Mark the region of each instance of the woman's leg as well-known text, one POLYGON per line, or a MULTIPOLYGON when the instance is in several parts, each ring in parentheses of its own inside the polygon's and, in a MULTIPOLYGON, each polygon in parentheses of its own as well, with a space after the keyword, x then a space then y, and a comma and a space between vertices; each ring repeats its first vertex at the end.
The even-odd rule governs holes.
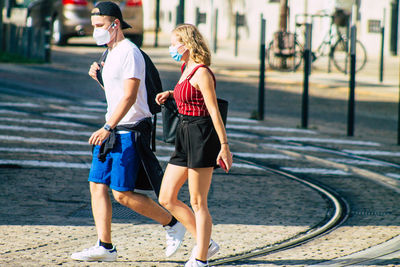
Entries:
POLYGON ((189 169, 188 173, 189 179, 188 181, 189 185, 190 199, 191 205, 195 215, 196 226, 197 234, 196 238, 197 242, 197 253, 196 258, 200 260, 207 261, 207 254, 210 241, 212 225, 212 219, 208 209, 207 198, 212 179, 213 167, 210 168, 201 168, 189 169))
POLYGON ((185 204, 177 198, 180 190, 183 185, 186 181, 188 177, 188 168, 170 164, 168 164, 166 169, 164 175, 160 191, 159 199, 159 203, 168 210, 169 210, 174 217, 185 226, 186 229, 196 238, 196 229, 195 218, 193 213, 191 209, 185 204))

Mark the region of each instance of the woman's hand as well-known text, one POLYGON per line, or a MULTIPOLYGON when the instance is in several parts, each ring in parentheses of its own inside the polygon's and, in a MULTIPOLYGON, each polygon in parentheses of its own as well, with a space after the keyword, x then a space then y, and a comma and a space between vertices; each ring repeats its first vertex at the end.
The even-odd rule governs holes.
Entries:
POLYGON ((107 139, 109 136, 110 134, 111 133, 103 128, 100 129, 93 133, 89 139, 89 144, 94 145, 101 145, 103 141, 107 139))
POLYGON ((170 97, 171 93, 170 91, 167 91, 157 94, 155 99, 156 103, 160 105, 164 103, 165 103, 166 100, 170 97))
POLYGON ((217 164, 221 166, 220 161, 221 159, 225 165, 226 169, 226 173, 228 173, 233 163, 233 156, 230 151, 229 149, 229 145, 227 144, 222 144, 221 147, 221 149, 217 157, 217 164))

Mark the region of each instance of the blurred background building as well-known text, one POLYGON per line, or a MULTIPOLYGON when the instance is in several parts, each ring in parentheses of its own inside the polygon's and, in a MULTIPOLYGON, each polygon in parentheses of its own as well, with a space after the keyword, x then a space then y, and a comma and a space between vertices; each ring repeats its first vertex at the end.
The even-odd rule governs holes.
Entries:
MULTIPOLYGON (((398 37, 399 33, 399 0, 335 0, 285 0, 204 0, 147 0, 143 2, 144 14, 144 26, 146 30, 154 30, 156 22, 155 10, 158 2, 160 7, 160 28, 162 32, 168 33, 182 20, 188 23, 196 24, 211 43, 215 22, 215 13, 218 9, 218 42, 234 39, 236 13, 243 16, 243 25, 239 29, 240 39, 258 42, 260 33, 260 17, 262 13, 267 22, 267 43, 273 38, 273 33, 280 29, 280 19, 282 2, 287 2, 287 31, 294 32, 297 18, 297 22, 304 22, 305 17, 300 14, 313 15, 311 14, 332 15, 337 8, 341 8, 351 13, 353 3, 357 6, 357 13, 358 38, 364 45, 369 55, 378 55, 380 51, 380 38, 381 26, 385 26, 386 30, 385 43, 385 54, 397 54, 399 45, 398 37)), ((331 21, 329 16, 313 19, 313 43, 318 44, 328 31, 331 21)))

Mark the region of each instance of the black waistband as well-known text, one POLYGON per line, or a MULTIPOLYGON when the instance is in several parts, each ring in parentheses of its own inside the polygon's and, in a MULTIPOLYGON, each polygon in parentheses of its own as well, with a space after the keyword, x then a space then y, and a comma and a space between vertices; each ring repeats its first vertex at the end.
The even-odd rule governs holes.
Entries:
POLYGON ((178 115, 181 121, 186 122, 193 122, 202 121, 211 120, 211 117, 209 116, 193 116, 181 114, 178 115))

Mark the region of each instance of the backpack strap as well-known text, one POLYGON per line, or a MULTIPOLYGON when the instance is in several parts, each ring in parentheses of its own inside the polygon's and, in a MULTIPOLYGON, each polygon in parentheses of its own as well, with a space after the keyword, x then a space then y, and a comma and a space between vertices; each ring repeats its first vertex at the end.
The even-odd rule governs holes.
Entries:
POLYGON ((104 85, 102 77, 102 73, 103 67, 102 62, 106 62, 105 61, 107 57, 108 53, 108 50, 109 52, 108 47, 103 53, 99 60, 98 64, 99 64, 100 69, 101 70, 97 71, 96 75, 97 79, 101 85, 101 86, 105 86, 104 85))
POLYGON ((157 118, 157 114, 154 114, 153 117, 153 124, 151 136, 152 147, 152 151, 155 152, 156 152, 156 134, 157 118))

